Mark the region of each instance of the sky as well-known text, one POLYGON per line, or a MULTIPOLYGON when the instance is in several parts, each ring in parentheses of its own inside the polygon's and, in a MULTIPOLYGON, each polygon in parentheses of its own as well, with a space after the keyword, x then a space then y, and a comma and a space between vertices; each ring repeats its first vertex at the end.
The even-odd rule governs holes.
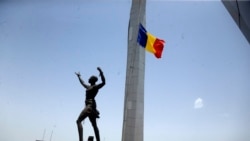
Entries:
MULTIPOLYGON (((74 72, 80 72, 85 81, 92 75, 98 75, 97 67, 101 67, 106 78, 106 84, 99 92, 96 99, 101 118, 97 121, 102 141, 114 141, 121 140, 125 86, 127 51, 127 31, 131 4, 130 0, 111 1, 107 0, 42 0, 0 0, 0 7, 0 141, 33 141, 42 139, 46 141, 78 141, 78 136, 76 122, 77 117, 84 107, 85 90, 80 84, 74 72)), ((151 53, 146 53, 144 92, 145 97, 144 114, 144 141, 158 140, 181 141, 249 141, 250 135, 250 46, 245 38, 223 5, 220 1, 164 1, 148 0, 146 10, 146 29, 154 35, 166 41, 165 47, 161 59, 156 59, 151 53)), ((89 135, 95 135, 88 118, 83 123, 85 141, 89 135)))

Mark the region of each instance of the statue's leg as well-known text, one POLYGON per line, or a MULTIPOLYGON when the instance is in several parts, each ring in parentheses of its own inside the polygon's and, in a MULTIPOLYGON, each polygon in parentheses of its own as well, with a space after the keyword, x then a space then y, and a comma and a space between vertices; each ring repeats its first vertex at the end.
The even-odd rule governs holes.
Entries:
POLYGON ((87 116, 87 114, 84 109, 80 114, 76 122, 77 124, 79 137, 79 141, 83 141, 83 128, 81 123, 87 116))
POLYGON ((89 119, 90 120, 93 127, 96 139, 96 141, 100 141, 99 129, 98 129, 96 121, 96 117, 94 116, 90 116, 89 119))

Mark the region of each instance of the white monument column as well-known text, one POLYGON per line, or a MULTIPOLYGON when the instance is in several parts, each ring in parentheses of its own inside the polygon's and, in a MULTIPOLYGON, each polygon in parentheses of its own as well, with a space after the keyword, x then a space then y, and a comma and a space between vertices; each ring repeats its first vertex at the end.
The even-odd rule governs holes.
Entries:
POLYGON ((146 0, 132 0, 128 30, 128 41, 127 60, 126 77, 125 90, 124 113, 123 126, 122 137, 122 141, 143 141, 144 121, 144 85, 145 63, 145 49, 144 49, 138 45, 137 40, 139 25, 141 22, 145 27, 145 18, 146 0))

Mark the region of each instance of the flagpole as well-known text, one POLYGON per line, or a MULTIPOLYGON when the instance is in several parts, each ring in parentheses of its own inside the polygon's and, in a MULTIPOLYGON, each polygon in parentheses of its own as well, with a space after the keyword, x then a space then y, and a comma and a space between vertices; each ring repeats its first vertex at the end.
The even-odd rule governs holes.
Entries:
POLYGON ((138 31, 140 23, 145 26, 146 22, 145 17, 146 4, 146 0, 132 0, 128 30, 128 40, 127 61, 126 76, 125 89, 124 112, 123 122, 122 141, 143 141, 144 131, 144 85, 145 63, 145 50, 141 48, 137 42, 138 31))

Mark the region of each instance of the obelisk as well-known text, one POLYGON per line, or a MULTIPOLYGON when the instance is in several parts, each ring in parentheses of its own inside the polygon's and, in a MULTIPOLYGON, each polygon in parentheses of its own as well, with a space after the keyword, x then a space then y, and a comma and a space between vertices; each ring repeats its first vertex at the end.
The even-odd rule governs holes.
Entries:
POLYGON ((142 23, 145 27, 145 18, 146 0, 132 0, 128 30, 128 41, 127 60, 126 77, 125 90, 124 113, 123 122, 122 141, 143 141, 144 123, 144 85, 145 63, 145 51, 137 42, 139 23, 142 23))

